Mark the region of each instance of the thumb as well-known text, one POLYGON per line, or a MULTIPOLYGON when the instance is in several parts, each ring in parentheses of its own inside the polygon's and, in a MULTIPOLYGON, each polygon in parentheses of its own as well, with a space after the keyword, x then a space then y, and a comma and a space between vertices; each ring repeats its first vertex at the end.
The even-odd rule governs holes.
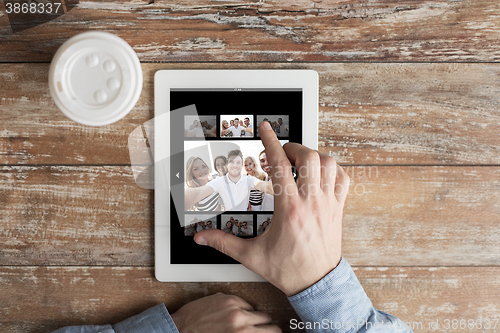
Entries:
POLYGON ((195 235, 194 240, 197 244, 202 245, 208 245, 240 262, 241 262, 240 258, 241 259, 245 258, 245 253, 248 249, 248 245, 245 240, 224 232, 221 230, 217 230, 203 230, 199 232, 195 235))

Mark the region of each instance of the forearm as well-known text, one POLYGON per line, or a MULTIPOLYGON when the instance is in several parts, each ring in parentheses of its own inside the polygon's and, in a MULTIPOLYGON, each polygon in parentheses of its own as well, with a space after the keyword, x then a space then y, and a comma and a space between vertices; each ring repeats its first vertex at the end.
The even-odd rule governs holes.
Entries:
POLYGON ((185 210, 187 210, 192 206, 194 205, 196 197, 196 188, 186 188, 185 191, 185 196, 184 200, 185 210))
POLYGON ((273 184, 270 180, 269 182, 266 182, 266 193, 274 196, 274 193, 273 184))
POLYGON ((216 127, 211 128, 209 131, 206 132, 211 136, 214 137, 216 137, 216 127))
POLYGON ((399 319, 374 308, 372 304, 348 263, 343 258, 338 266, 320 281, 306 290, 289 298, 290 302, 303 322, 290 322, 291 328, 305 328, 309 332, 370 332, 384 328, 383 332, 408 333, 412 331, 399 319))
POLYGON ((52 333, 97 333, 101 332, 118 333, 179 333, 173 321, 164 304, 161 304, 147 310, 140 314, 127 319, 115 325, 95 326, 91 325, 83 326, 74 326, 62 328, 52 333))
POLYGON ((255 185, 255 189, 268 194, 274 195, 273 185, 271 181, 260 181, 255 185))
POLYGON ((204 187, 189 188, 185 188, 185 201, 184 199, 185 210, 189 209, 191 207, 205 197, 211 194, 213 191, 210 187, 206 186, 202 186, 204 187))
POLYGON ((185 137, 194 137, 196 134, 196 130, 189 130, 186 132, 185 130, 185 137))

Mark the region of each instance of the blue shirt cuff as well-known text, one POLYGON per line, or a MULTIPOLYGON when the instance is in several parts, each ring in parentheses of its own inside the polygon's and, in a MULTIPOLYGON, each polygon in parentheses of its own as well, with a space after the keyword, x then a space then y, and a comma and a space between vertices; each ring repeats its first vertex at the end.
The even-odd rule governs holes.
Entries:
POLYGON ((127 319, 113 326, 116 333, 179 333, 179 332, 164 304, 160 304, 145 311, 140 314, 127 319))
POLYGON ((346 325, 363 321, 369 316, 370 311, 373 307, 371 302, 355 275, 347 261, 342 257, 340 263, 330 272, 318 282, 307 289, 294 296, 288 298, 297 313, 304 322, 314 322, 331 321, 340 323, 346 325))
POLYGON ((312 286, 296 295, 287 298, 303 322, 290 321, 290 328, 304 329, 308 332, 379 332, 379 328, 383 328, 382 332, 412 332, 400 319, 374 308, 351 267, 345 259, 341 258, 339 265, 318 282, 312 286))

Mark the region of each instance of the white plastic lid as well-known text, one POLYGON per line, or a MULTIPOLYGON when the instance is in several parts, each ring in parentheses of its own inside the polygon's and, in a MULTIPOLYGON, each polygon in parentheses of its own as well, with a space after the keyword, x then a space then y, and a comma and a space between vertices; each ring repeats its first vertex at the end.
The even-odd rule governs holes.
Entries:
POLYGON ((106 32, 85 32, 69 39, 57 51, 52 61, 49 74, 49 81, 50 93, 56 104, 63 113, 71 119, 82 124, 93 126, 107 125, 115 122, 127 115, 135 105, 141 93, 143 80, 140 62, 136 54, 129 44, 117 36, 106 32))

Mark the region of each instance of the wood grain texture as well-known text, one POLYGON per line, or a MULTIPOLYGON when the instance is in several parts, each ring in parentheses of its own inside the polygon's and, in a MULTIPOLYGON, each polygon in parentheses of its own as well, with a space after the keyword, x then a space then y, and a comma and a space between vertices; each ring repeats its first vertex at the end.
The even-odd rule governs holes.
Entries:
MULTIPOLYGON (((238 295, 254 306, 257 310, 269 313, 275 322, 286 332, 291 332, 289 319, 298 318, 284 295, 268 283, 160 283, 156 281, 151 268, 108 267, 0 267, 0 288, 4 290, 0 310, 3 319, 0 328, 4 332, 17 333, 48 332, 67 325, 116 323, 159 303, 164 303, 172 313, 189 301, 219 292, 238 295)), ((391 313, 410 325, 415 332, 437 332, 454 331, 444 329, 446 319, 500 320, 500 283, 497 278, 500 273, 500 268, 446 268, 442 267, 432 268, 363 267, 354 269, 357 276, 376 308, 391 313), (440 329, 429 329, 429 321, 438 322, 440 329)), ((500 332, 499 322, 496 329, 465 329, 464 332, 500 332)))
POLYGON ((14 34, 4 10, 4 0, 0 3, 0 333, 49 332, 66 325, 115 323, 164 301, 171 312, 190 301, 218 292, 240 295, 259 310, 268 312, 285 332, 290 332, 289 320, 297 317, 284 295, 268 283, 158 283, 154 278, 153 258, 154 192, 137 188, 131 173, 127 139, 132 130, 154 116, 153 75, 159 69, 265 69, 305 68, 318 71, 320 79, 319 150, 336 158, 352 178, 344 212, 343 255, 351 264, 375 307, 401 318, 417 332, 500 332, 500 322, 495 329, 445 329, 446 320, 500 320, 500 139, 500 4, 498 0, 319 1, 299 0, 233 1, 97 0, 83 1, 62 17, 14 34), (127 40, 143 62, 144 84, 140 100, 129 115, 115 124, 102 127, 87 127, 70 121, 56 107, 48 92, 48 65, 57 49, 69 38, 84 31, 109 31, 127 40), (429 328, 430 321, 439 327, 429 328))
MULTIPOLYGON (((350 190, 344 211, 343 254, 353 265, 378 266, 500 266, 500 233, 498 227, 500 216, 500 167, 404 167, 376 166, 372 167, 344 167, 351 178, 350 190)), ((153 192, 141 189, 135 185, 130 168, 114 166, 34 167, 17 166, 0 168, 0 220, 2 227, 0 231, 0 265, 80 265, 153 266, 153 192)))
POLYGON ((128 137, 132 130, 154 116, 153 80, 156 70, 185 68, 214 69, 248 68, 252 69, 271 68, 277 69, 292 68, 312 69, 318 71, 320 79, 319 145, 321 150, 335 157, 340 163, 359 164, 423 164, 446 165, 477 164, 500 164, 500 110, 500 65, 494 64, 363 64, 359 63, 299 64, 204 64, 195 65, 175 64, 143 64, 144 85, 140 99, 128 116, 112 125, 100 127, 91 127, 78 124, 68 119, 59 111, 50 97, 48 86, 48 64, 28 64, 0 65, 0 85, 3 89, 0 104, 2 124, 0 128, 0 164, 129 164, 128 137))
POLYGON ((350 0, 338 1, 178 1, 174 3, 165 1, 80 1, 77 7, 55 20, 14 34, 6 21, 4 11, 0 15, 0 62, 49 62, 59 46, 73 35, 90 30, 100 30, 115 33, 126 40, 138 54, 142 61, 268 61, 277 62, 300 61, 418 61, 491 62, 500 60, 500 43, 498 36, 500 29, 499 3, 495 0, 444 1, 415 0, 400 2, 388 0, 375 2, 350 0))
POLYGON ((130 168, 98 166, 94 167, 57 167, 4 167, 0 172, 0 198, 2 214, 0 236, 2 243, 0 258, 1 266, 10 263, 16 265, 37 264, 44 265, 150 265, 152 261, 154 219, 153 192, 142 189, 135 185, 130 168))
POLYGON ((48 81, 49 64, 14 64, 7 69, 7 65, 3 65, 7 72, 0 74, 0 84, 3 88, 0 105, 2 112, 0 116, 2 123, 0 134, 0 158, 3 164, 129 164, 128 136, 134 129, 145 121, 154 117, 152 84, 153 76, 149 77, 145 74, 147 84, 143 90, 142 96, 133 110, 125 119, 111 125, 98 127, 85 126, 72 121, 59 110, 50 96, 48 81), (144 97, 148 99, 146 104, 144 97))
POLYGON ((140 268, 124 267, 0 267, 0 289, 4 290, 0 306, 1 320, 0 331, 13 333, 48 332, 67 325, 101 324, 116 323, 141 312, 152 306, 163 302, 172 313, 186 303, 208 295, 220 292, 237 295, 243 298, 258 309, 272 314, 275 320, 282 325, 295 314, 285 295, 268 283, 161 283, 155 280, 153 270, 148 267, 140 268), (37 304, 32 308, 30 304, 37 304))
POLYGON ((500 262, 500 231, 498 227, 500 216, 500 168, 493 167, 350 167, 346 169, 352 180, 344 211, 343 253, 354 265, 431 266, 464 266, 473 265, 498 266, 500 262))
POLYGON ((319 145, 321 150, 335 157, 339 162, 354 164, 435 164, 439 165, 462 164, 498 164, 500 160, 500 113, 498 107, 500 103, 499 68, 491 64, 480 66, 469 64, 355 64, 333 64, 325 68, 315 67, 320 77, 320 100, 319 145))

